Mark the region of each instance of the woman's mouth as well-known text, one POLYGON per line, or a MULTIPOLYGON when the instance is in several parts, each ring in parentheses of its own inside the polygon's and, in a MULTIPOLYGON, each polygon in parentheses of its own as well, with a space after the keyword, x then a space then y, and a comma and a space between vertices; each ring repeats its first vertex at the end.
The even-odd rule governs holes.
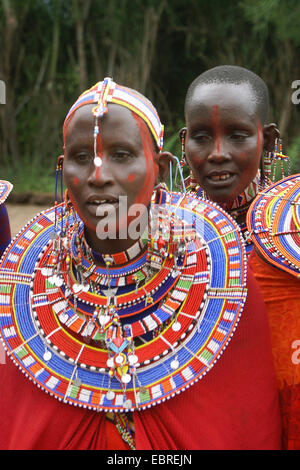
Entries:
POLYGON ((213 184, 218 184, 231 183, 233 178, 234 178, 234 174, 227 172, 213 172, 207 175, 207 179, 213 184))
POLYGON ((119 203, 118 199, 106 198, 102 198, 98 197, 100 198, 91 198, 93 199, 87 201, 86 205, 87 209, 91 214, 95 216, 100 217, 106 216, 116 211, 117 207, 118 207, 119 203))

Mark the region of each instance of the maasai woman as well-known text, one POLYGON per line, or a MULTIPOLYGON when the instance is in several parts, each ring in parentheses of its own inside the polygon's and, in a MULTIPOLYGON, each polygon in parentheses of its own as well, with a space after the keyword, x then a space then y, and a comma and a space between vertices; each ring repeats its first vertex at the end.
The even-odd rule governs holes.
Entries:
POLYGON ((260 186, 264 186, 267 182, 262 157, 263 149, 269 152, 273 150, 278 131, 275 124, 268 124, 269 99, 267 87, 262 79, 249 70, 233 66, 219 66, 205 72, 195 79, 188 89, 185 102, 185 111, 186 127, 181 130, 180 135, 187 162, 191 170, 191 177, 189 183, 189 189, 201 197, 207 197, 221 205, 233 216, 240 226, 244 234, 249 253, 252 248, 252 244, 246 231, 246 216, 248 208, 259 190, 260 186))
POLYGON ((214 204, 179 193, 169 193, 156 184, 169 167, 171 156, 162 151, 162 126, 153 105, 137 92, 105 79, 79 97, 67 115, 64 125, 64 156, 58 160, 57 176, 59 181, 62 169, 67 190, 65 202, 41 213, 22 230, 0 264, 0 332, 9 358, 5 366, 0 366, 0 381, 3 392, 0 397, 0 447, 10 449, 277 449, 280 444, 280 420, 275 376, 263 302, 252 275, 246 273, 245 253, 239 228, 231 218, 214 204))
MULTIPOLYGON (((291 359, 293 352, 293 340, 300 338, 299 316, 300 312, 299 282, 294 275, 282 269, 282 263, 274 263, 274 257, 261 250, 260 257, 253 248, 254 226, 246 224, 247 212, 259 191, 270 184, 270 165, 272 158, 286 160, 280 149, 273 153, 279 134, 275 124, 268 124, 269 100, 267 86, 261 78, 249 70, 234 66, 219 66, 205 72, 192 83, 187 92, 185 107, 186 127, 180 132, 186 159, 191 169, 191 191, 199 196, 204 196, 222 205, 238 222, 244 234, 248 247, 249 263, 260 285, 267 307, 271 331, 272 347, 280 390, 281 406, 284 423, 284 448, 300 448, 300 414, 299 399, 295 396, 300 393, 299 383, 300 377, 291 359)), ((275 195, 273 200, 269 199, 271 192, 267 198, 270 207, 277 207, 278 195, 275 195)), ((292 184, 293 179, 284 184, 285 189, 292 184)), ((266 246, 272 247, 266 240, 266 246)), ((299 262, 294 257, 294 263, 299 262)))
POLYGON ((10 225, 7 211, 6 207, 5 202, 12 189, 12 184, 6 181, 0 180, 0 258, 11 240, 11 236, 10 225))

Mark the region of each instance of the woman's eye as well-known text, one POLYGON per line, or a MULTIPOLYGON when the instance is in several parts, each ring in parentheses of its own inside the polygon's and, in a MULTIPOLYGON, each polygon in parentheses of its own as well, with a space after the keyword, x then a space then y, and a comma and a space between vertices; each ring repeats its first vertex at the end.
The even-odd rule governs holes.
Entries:
POLYGON ((78 153, 74 155, 74 159, 79 163, 86 163, 90 161, 91 157, 92 156, 88 153, 84 152, 80 153, 78 153))
POLYGON ((231 139, 238 142, 242 142, 246 140, 248 136, 248 134, 246 133, 234 133, 231 135, 231 139))
POLYGON ((210 141, 211 139, 210 135, 205 133, 197 133, 194 135, 194 139, 201 143, 205 143, 210 141))
POLYGON ((131 152, 127 151, 117 151, 112 154, 112 158, 113 160, 121 163, 127 161, 129 160, 127 159, 133 158, 133 154, 131 152))

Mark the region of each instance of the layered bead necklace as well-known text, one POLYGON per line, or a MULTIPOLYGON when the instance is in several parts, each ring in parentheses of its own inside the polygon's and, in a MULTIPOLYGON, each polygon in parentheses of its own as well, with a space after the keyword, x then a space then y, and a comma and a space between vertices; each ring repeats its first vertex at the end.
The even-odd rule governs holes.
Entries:
POLYGON ((239 227, 226 212, 215 204, 184 194, 161 191, 154 194, 151 211, 158 205, 158 217, 151 217, 148 235, 128 251, 114 255, 99 255, 105 262, 100 265, 96 264, 96 257, 85 241, 83 224, 78 218, 70 215, 64 204, 41 213, 20 232, 5 253, 0 266, 0 334, 8 355, 28 378, 49 394, 66 403, 98 411, 118 413, 118 425, 130 445, 134 445, 120 414, 149 408, 175 396, 205 376, 218 361, 234 333, 241 315, 246 297, 246 261, 243 241, 239 227), (126 263, 119 264, 119 259, 126 259, 126 263))

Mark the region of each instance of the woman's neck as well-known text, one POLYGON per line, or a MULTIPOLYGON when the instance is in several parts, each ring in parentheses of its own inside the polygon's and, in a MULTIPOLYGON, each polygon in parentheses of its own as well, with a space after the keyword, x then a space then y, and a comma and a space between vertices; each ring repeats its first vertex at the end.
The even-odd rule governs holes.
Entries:
POLYGON ((107 238, 103 240, 99 239, 96 232, 92 232, 85 229, 85 238, 90 248, 94 251, 98 253, 107 254, 113 254, 127 250, 134 245, 137 241, 130 238, 122 239, 124 238, 107 238))

